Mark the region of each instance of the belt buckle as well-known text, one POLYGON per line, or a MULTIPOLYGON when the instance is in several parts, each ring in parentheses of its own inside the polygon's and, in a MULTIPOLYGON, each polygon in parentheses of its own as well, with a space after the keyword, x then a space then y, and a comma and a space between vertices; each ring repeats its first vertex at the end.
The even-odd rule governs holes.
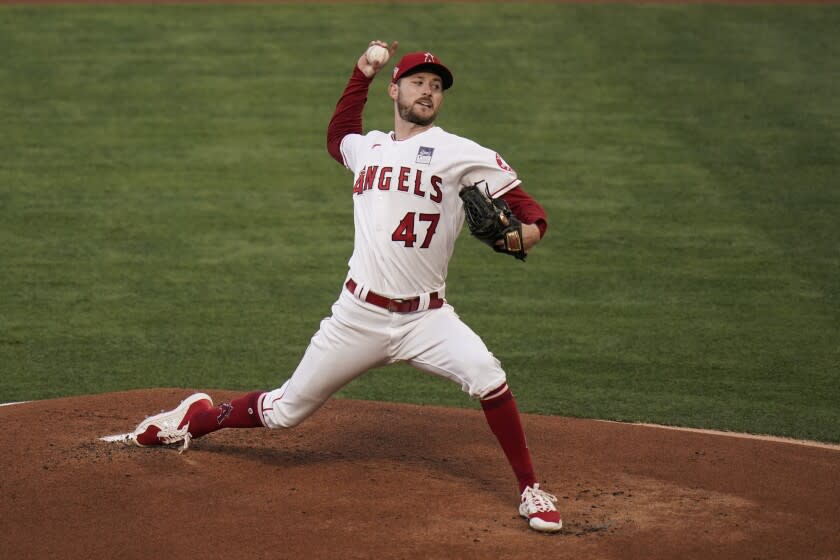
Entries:
POLYGON ((390 312, 399 312, 399 306, 408 301, 404 299, 389 299, 387 309, 390 312))

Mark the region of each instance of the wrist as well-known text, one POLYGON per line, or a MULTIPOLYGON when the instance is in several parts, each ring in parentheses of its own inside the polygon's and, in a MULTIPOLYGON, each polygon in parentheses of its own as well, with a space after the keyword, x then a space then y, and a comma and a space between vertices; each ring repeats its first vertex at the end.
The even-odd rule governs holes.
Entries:
POLYGON ((522 224, 522 228, 523 244, 526 252, 535 246, 541 239, 541 229, 535 224, 522 224))
POLYGON ((376 74, 369 76, 356 64, 354 67, 353 73, 351 77, 352 80, 362 80, 367 83, 371 83, 376 74))

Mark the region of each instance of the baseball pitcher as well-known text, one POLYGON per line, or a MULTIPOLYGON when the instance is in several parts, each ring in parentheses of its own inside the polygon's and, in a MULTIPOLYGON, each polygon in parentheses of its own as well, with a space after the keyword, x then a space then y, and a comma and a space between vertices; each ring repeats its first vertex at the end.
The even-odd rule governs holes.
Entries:
POLYGON ((205 393, 190 396, 175 409, 143 420, 130 437, 139 446, 182 444, 221 428, 291 428, 306 419, 340 388, 372 368, 400 362, 452 381, 480 402, 487 421, 518 481, 519 513, 536 531, 555 532, 563 527, 553 496, 540 489, 515 402, 500 362, 446 300, 446 277, 455 242, 465 222, 473 235, 496 251, 523 261, 546 232, 547 220, 543 208, 524 191, 516 172, 496 151, 444 130, 435 123, 454 80, 452 72, 431 52, 406 53, 394 66, 386 92, 393 102, 394 128, 388 132, 363 130, 363 111, 371 83, 398 48, 375 40, 357 61, 327 129, 328 153, 353 176, 346 189, 347 202, 353 202, 355 237, 347 274, 331 315, 323 320, 294 372, 279 388, 266 392, 258 391, 216 407, 205 393))

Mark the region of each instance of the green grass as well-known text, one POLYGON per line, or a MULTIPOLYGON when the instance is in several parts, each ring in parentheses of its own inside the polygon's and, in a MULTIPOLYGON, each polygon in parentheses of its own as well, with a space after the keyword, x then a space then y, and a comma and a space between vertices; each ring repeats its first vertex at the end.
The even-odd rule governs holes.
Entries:
MULTIPOLYGON (((502 152, 550 215, 550 233, 526 265, 499 257, 463 234, 451 268, 447 297, 502 361, 523 411, 676 424, 840 441, 840 49, 835 39, 840 13, 835 6, 517 5, 413 5, 91 6, 0 7, 0 402, 162 386, 247 389, 276 387, 291 372, 340 288, 353 242, 349 177, 324 151, 324 129, 354 61, 371 38, 400 39, 403 51, 431 48, 455 71, 456 84, 447 97, 440 125, 502 152)), ((371 372, 340 393, 351 397, 475 407, 455 386, 399 366, 371 372)), ((381 76, 371 89, 366 126, 391 129, 391 113, 381 76)))

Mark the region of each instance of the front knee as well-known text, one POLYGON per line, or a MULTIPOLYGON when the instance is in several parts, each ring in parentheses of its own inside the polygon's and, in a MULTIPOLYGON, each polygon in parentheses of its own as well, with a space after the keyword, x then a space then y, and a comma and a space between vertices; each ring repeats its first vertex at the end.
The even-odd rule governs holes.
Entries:
POLYGON ((484 398, 500 387, 506 385, 506 375, 499 361, 489 353, 487 358, 470 363, 468 367, 465 371, 469 372, 463 381, 462 388, 470 397, 479 399, 484 398))

